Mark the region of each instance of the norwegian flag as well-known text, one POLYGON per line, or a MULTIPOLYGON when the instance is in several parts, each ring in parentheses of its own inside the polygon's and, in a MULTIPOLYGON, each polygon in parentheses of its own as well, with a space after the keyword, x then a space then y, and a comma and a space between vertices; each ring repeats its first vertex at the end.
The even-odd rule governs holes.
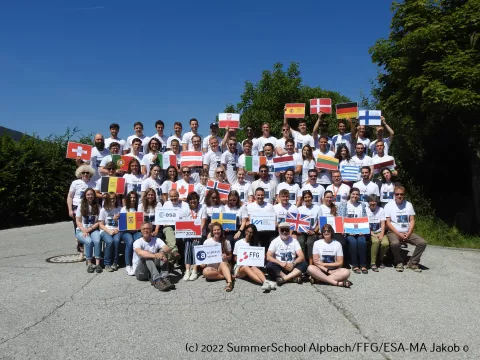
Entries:
POLYGON ((310 99, 310 114, 318 114, 320 111, 327 114, 331 114, 332 112, 332 102, 330 98, 318 98, 314 99, 310 99))
POLYGON ((285 221, 291 224, 290 225, 291 230, 296 231, 301 233, 305 233, 310 230, 311 216, 309 215, 298 213, 293 213, 287 212, 287 215, 285 221))
POLYGON ((234 113, 220 113, 219 116, 219 128, 228 128, 226 127, 233 128, 239 128, 240 122, 240 114, 234 113))
POLYGON ((79 158, 85 161, 90 161, 91 157, 92 146, 84 144, 73 142, 68 142, 66 158, 76 159, 79 158))
POLYGON ((221 183, 217 181, 212 180, 208 180, 207 185, 207 190, 216 189, 219 193, 221 201, 222 200, 226 200, 228 199, 228 195, 230 192, 230 186, 229 184, 221 183))
POLYGON ((186 199, 189 193, 190 193, 195 191, 195 185, 193 184, 188 184, 188 186, 186 186, 183 184, 179 187, 177 183, 173 183, 171 189, 172 190, 177 190, 179 194, 179 199, 186 199))

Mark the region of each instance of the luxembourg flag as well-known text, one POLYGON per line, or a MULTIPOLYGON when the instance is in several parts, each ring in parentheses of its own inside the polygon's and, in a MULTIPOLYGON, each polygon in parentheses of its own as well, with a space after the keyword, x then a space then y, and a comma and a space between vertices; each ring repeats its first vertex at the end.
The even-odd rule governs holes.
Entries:
POLYGON ((367 125, 365 126, 372 125, 381 125, 381 110, 360 110, 359 113, 359 121, 360 125, 367 125))
POLYGON ((342 217, 326 216, 320 216, 319 219, 320 229, 322 229, 324 225, 328 224, 331 225, 334 230, 335 233, 344 233, 343 219, 342 217))
POLYGON ((353 234, 357 235, 364 234, 370 234, 370 229, 368 219, 368 217, 364 217, 360 218, 345 218, 343 219, 344 233, 349 234, 353 234))
POLYGON ((275 157, 273 159, 274 171, 276 172, 285 171, 289 169, 294 169, 295 167, 293 155, 287 155, 289 156, 285 156, 275 157))

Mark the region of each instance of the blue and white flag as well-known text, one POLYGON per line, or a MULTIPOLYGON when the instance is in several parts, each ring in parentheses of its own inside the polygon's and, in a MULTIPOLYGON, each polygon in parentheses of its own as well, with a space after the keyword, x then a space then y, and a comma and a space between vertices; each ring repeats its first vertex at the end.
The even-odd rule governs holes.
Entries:
POLYGON ((340 169, 341 175, 343 180, 355 182, 359 180, 360 176, 360 168, 359 166, 351 165, 342 165, 340 169))
POLYGON ((359 113, 359 119, 360 125, 381 125, 381 110, 360 110, 359 113))

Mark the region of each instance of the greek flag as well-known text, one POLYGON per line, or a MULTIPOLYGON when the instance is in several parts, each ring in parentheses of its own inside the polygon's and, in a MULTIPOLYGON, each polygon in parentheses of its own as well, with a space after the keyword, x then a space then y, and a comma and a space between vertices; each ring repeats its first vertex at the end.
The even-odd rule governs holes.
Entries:
POLYGON ((360 168, 359 166, 345 165, 341 167, 340 171, 343 180, 355 182, 359 180, 360 176, 360 168))

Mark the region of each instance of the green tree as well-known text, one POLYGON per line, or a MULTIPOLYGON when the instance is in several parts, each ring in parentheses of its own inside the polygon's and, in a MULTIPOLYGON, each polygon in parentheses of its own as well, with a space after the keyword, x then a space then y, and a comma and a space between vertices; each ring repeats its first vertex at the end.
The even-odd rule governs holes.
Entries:
POLYGON ((437 214, 449 221, 465 216, 464 212, 474 214, 476 205, 477 221, 480 221, 480 163, 478 152, 480 148, 480 125, 477 118, 480 111, 480 45, 477 41, 480 28, 480 0, 406 0, 392 4, 393 17, 389 39, 379 39, 370 50, 373 62, 379 66, 378 83, 372 92, 395 131, 393 150, 402 165, 403 179, 419 186, 431 200, 437 214))

